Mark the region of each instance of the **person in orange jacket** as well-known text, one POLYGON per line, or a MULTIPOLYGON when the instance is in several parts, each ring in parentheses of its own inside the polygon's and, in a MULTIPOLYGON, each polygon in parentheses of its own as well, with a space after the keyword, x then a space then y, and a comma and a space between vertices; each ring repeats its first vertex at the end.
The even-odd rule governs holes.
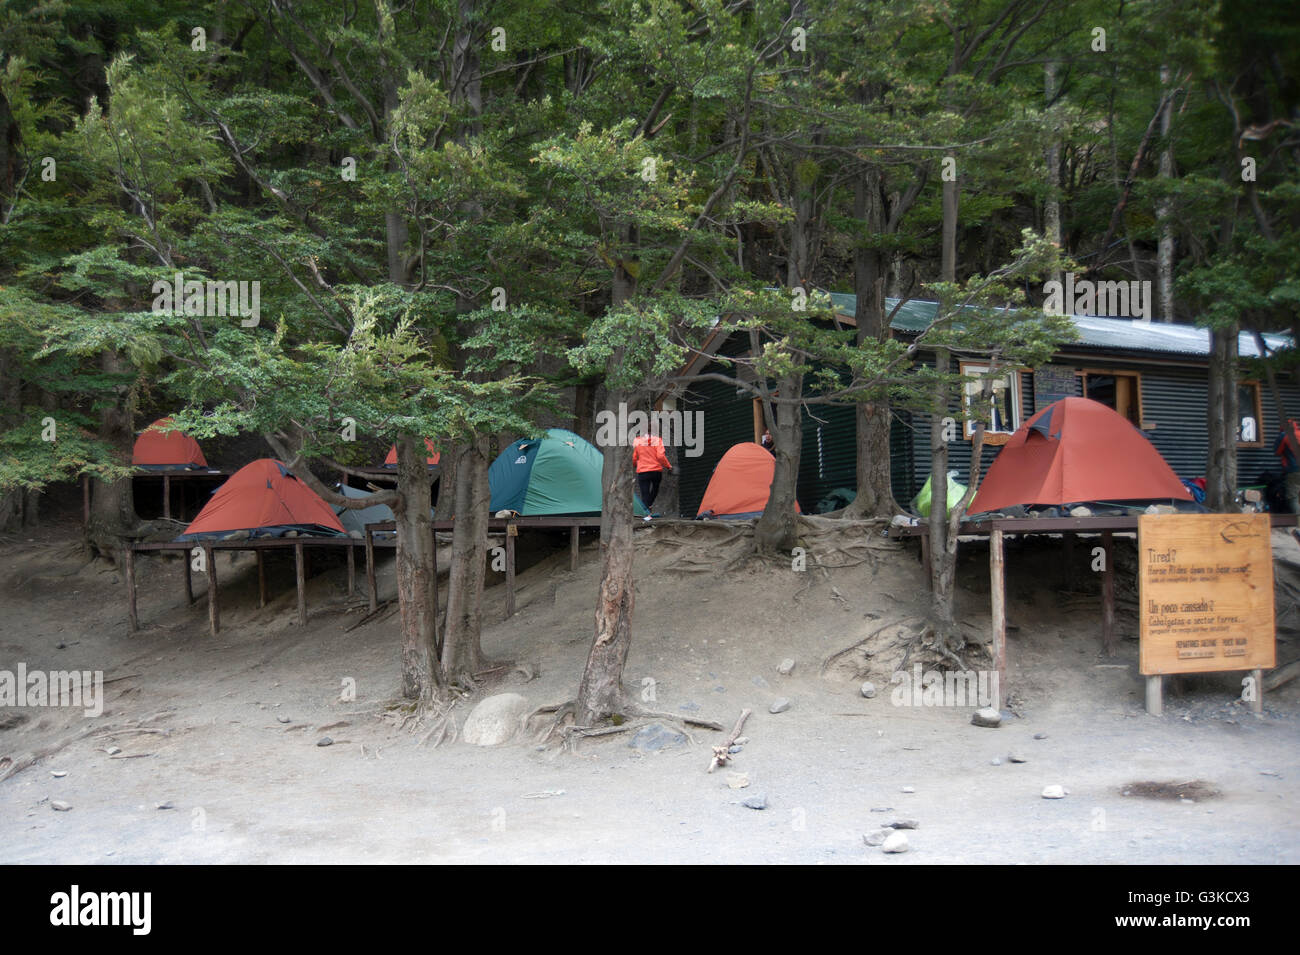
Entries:
POLYGON ((644 519, 648 522, 651 518, 650 510, 658 493, 664 470, 671 470, 672 466, 666 455, 662 437, 651 434, 637 436, 633 442, 633 459, 637 474, 637 484, 639 496, 648 513, 644 519))

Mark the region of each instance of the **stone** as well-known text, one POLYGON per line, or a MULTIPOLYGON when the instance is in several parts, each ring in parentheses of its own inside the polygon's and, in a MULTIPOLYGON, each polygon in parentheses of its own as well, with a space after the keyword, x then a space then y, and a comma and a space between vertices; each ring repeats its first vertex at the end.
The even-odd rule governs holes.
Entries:
POLYGON ((1033 734, 1033 739, 1038 740, 1042 740, 1047 738, 1047 734, 1042 732, 1033 734))
POLYGON ((990 762, 991 765, 998 766, 1002 765, 1002 759, 998 757, 993 757, 990 762))
POLYGON ((887 824, 887 828, 898 830, 914 830, 919 828, 919 821, 911 819, 898 819, 887 824))
POLYGON ((762 675, 753 677, 751 681, 753 685, 761 689, 767 689, 770 685, 762 675))
POLYGON ((784 658, 777 667, 777 672, 783 676, 787 676, 792 672, 795 667, 796 663, 793 658, 784 658))
POLYGON ((1080 518, 1093 516, 1092 511, 1086 507, 1081 505, 1073 508, 1069 511, 1070 517, 1080 518))
POLYGON ((906 785, 901 788, 900 792, 907 794, 911 794, 916 792, 915 787, 910 785, 906 785))
POLYGON ((869 699, 874 698, 877 692, 874 683, 867 681, 862 684, 860 690, 862 697, 869 699))
POLYGON ((160 810, 171 810, 175 808, 173 802, 169 801, 167 801, 160 803, 156 804, 155 809, 160 810))
POLYGON ((751 784, 747 773, 730 773, 727 778, 728 787, 732 789, 739 789, 746 788, 751 784))
POLYGON ((324 736, 315 744, 319 747, 326 747, 332 745, 334 741, 330 736, 324 736))
POLYGON ((65 812, 71 810, 72 806, 67 802, 59 800, 53 800, 50 804, 53 811, 65 812))
POLYGON ((881 846, 882 851, 886 853, 902 853, 908 851, 910 847, 909 841, 906 833, 898 831, 893 831, 884 841, 881 846))
POLYGON ((282 724, 287 724, 291 722, 291 718, 281 715, 277 717, 278 722, 282 724))
POLYGON ((864 842, 867 846, 876 847, 881 846, 892 832, 890 829, 878 829, 863 835, 864 842))
POLYGON ((1064 798, 1066 792, 1062 786, 1053 784, 1044 788, 1041 795, 1045 799, 1057 799, 1064 798))
POLYGON ((788 698, 781 697, 774 701, 769 708, 769 712, 773 714, 778 714, 786 711, 791 707, 791 702, 788 698))
POLYGON ((728 749, 729 754, 737 754, 743 751, 743 747, 741 746, 732 744, 728 749))
POLYGON ((1017 754, 1010 754, 1007 758, 1009 762, 1019 764, 1026 763, 1027 759, 1023 755, 1017 754))
POLYGON ((685 702, 687 703, 680 704, 678 708, 684 712, 696 712, 700 710, 700 704, 693 702, 685 702))
POLYGON ((55 778, 62 778, 68 775, 67 771, 63 771, 51 771, 51 776, 55 778))
POLYGON ((749 738, 746 736, 738 736, 734 741, 735 745, 744 746, 749 742, 749 738))
POLYGON ((502 693, 486 697, 476 704, 466 719, 462 732, 464 742, 472 745, 487 746, 501 745, 513 739, 520 730, 529 708, 527 700, 517 693, 502 693))
POLYGON ((972 725, 990 728, 996 728, 1000 726, 1002 721, 1001 715, 997 710, 990 707, 986 707, 978 710, 974 713, 971 719, 972 725))
POLYGON ((684 733, 659 723, 653 723, 641 728, 628 743, 628 747, 644 752, 656 752, 687 743, 687 738, 684 733))
POLYGON ((767 799, 765 794, 759 794, 743 800, 743 805, 748 808, 755 810, 765 810, 767 807, 767 799))
POLYGON ((110 756, 114 756, 119 754, 122 752, 120 748, 115 746, 110 746, 104 751, 110 756))

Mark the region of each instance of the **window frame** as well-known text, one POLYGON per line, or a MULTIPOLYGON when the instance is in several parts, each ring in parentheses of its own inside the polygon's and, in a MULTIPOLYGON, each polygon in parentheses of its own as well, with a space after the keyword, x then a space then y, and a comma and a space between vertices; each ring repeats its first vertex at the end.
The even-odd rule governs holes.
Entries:
POLYGON ((1263 418, 1262 397, 1262 383, 1257 379, 1246 379, 1236 382, 1235 387, 1250 387, 1254 393, 1254 415, 1256 423, 1257 440, 1250 442, 1240 440, 1242 412, 1239 406, 1238 410, 1238 425, 1236 431, 1238 438, 1235 446, 1240 449, 1261 449, 1267 447, 1263 418))
MULTIPOLYGON (((1024 396, 1021 376, 1030 369, 1018 367, 1007 367, 1003 374, 1011 379, 1013 398, 1012 410, 1013 426, 1010 431, 992 431, 986 427, 983 440, 985 445, 1005 445, 1025 421, 1023 400, 1024 396)), ((967 390, 972 383, 963 379, 961 391, 961 406, 963 425, 963 440, 972 441, 975 433, 975 425, 969 412, 973 400, 976 396, 967 390)), ((988 372, 995 363, 988 360, 959 360, 959 372, 964 379, 968 374, 980 375, 988 372), (968 368, 984 369, 982 371, 968 372, 968 368)))
POLYGON ((1088 399, 1088 376, 1109 377, 1114 378, 1125 377, 1134 379, 1138 414, 1138 422, 1136 426, 1141 430, 1152 430, 1145 417, 1145 409, 1142 394, 1142 373, 1136 370, 1097 368, 1085 368, 1080 370, 1081 378, 1081 396, 1088 399))

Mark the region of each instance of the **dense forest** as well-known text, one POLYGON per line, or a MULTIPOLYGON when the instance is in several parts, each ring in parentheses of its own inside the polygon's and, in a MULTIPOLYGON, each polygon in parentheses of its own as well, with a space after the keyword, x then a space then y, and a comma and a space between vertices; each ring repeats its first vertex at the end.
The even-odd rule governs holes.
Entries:
MULTIPOLYGON (((1224 508, 1235 493, 1236 380, 1260 377, 1279 406, 1278 379, 1298 374, 1293 348, 1248 367, 1237 353, 1239 332, 1299 334, 1300 25, 1290 4, 1096 0, 612 0, 561 5, 489 0, 151 0, 2 0, 0 33, 0 529, 39 522, 42 489, 86 475, 95 483, 86 547, 112 561, 121 542, 156 532, 134 512, 128 455, 137 430, 164 411, 193 436, 255 435, 331 504, 390 504, 397 518, 404 695, 436 701, 483 670, 480 608, 487 553, 487 483, 493 436, 525 434, 545 414, 588 434, 599 410, 649 410, 718 328, 748 333, 754 346, 735 381, 767 401, 777 460, 771 498, 754 534, 758 549, 788 552, 798 539, 793 496, 806 394, 856 405, 858 494, 847 517, 891 517, 889 425, 893 405, 944 412, 956 382, 889 335, 886 299, 929 298, 940 305, 922 340, 938 354, 992 355, 988 371, 1044 359, 1070 328, 1044 308, 1045 286, 1067 272, 1096 281, 1151 282, 1154 321, 1206 326, 1211 336, 1209 503, 1224 508), (424 437, 437 436, 444 458, 439 517, 457 514, 445 626, 431 613, 432 538, 424 437), (364 463, 363 445, 398 446, 398 486, 360 502, 338 497, 318 475, 364 463), (856 293, 855 328, 833 321, 824 290, 856 293)), ((603 566, 592 651, 575 706, 585 726, 626 708, 620 678, 632 633, 632 476, 627 445, 604 446, 603 566)))

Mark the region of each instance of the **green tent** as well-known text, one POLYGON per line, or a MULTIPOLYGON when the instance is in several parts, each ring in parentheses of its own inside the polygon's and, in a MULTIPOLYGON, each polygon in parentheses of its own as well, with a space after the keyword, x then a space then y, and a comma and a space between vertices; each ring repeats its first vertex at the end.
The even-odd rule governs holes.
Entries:
MULTIPOLYGON (((603 459, 600 451, 575 433, 564 429, 552 428, 539 438, 520 439, 506 448, 490 466, 491 513, 507 510, 515 511, 524 516, 563 515, 595 515, 601 512, 601 482, 603 459)), ((636 514, 643 515, 647 512, 636 502, 636 514)))

